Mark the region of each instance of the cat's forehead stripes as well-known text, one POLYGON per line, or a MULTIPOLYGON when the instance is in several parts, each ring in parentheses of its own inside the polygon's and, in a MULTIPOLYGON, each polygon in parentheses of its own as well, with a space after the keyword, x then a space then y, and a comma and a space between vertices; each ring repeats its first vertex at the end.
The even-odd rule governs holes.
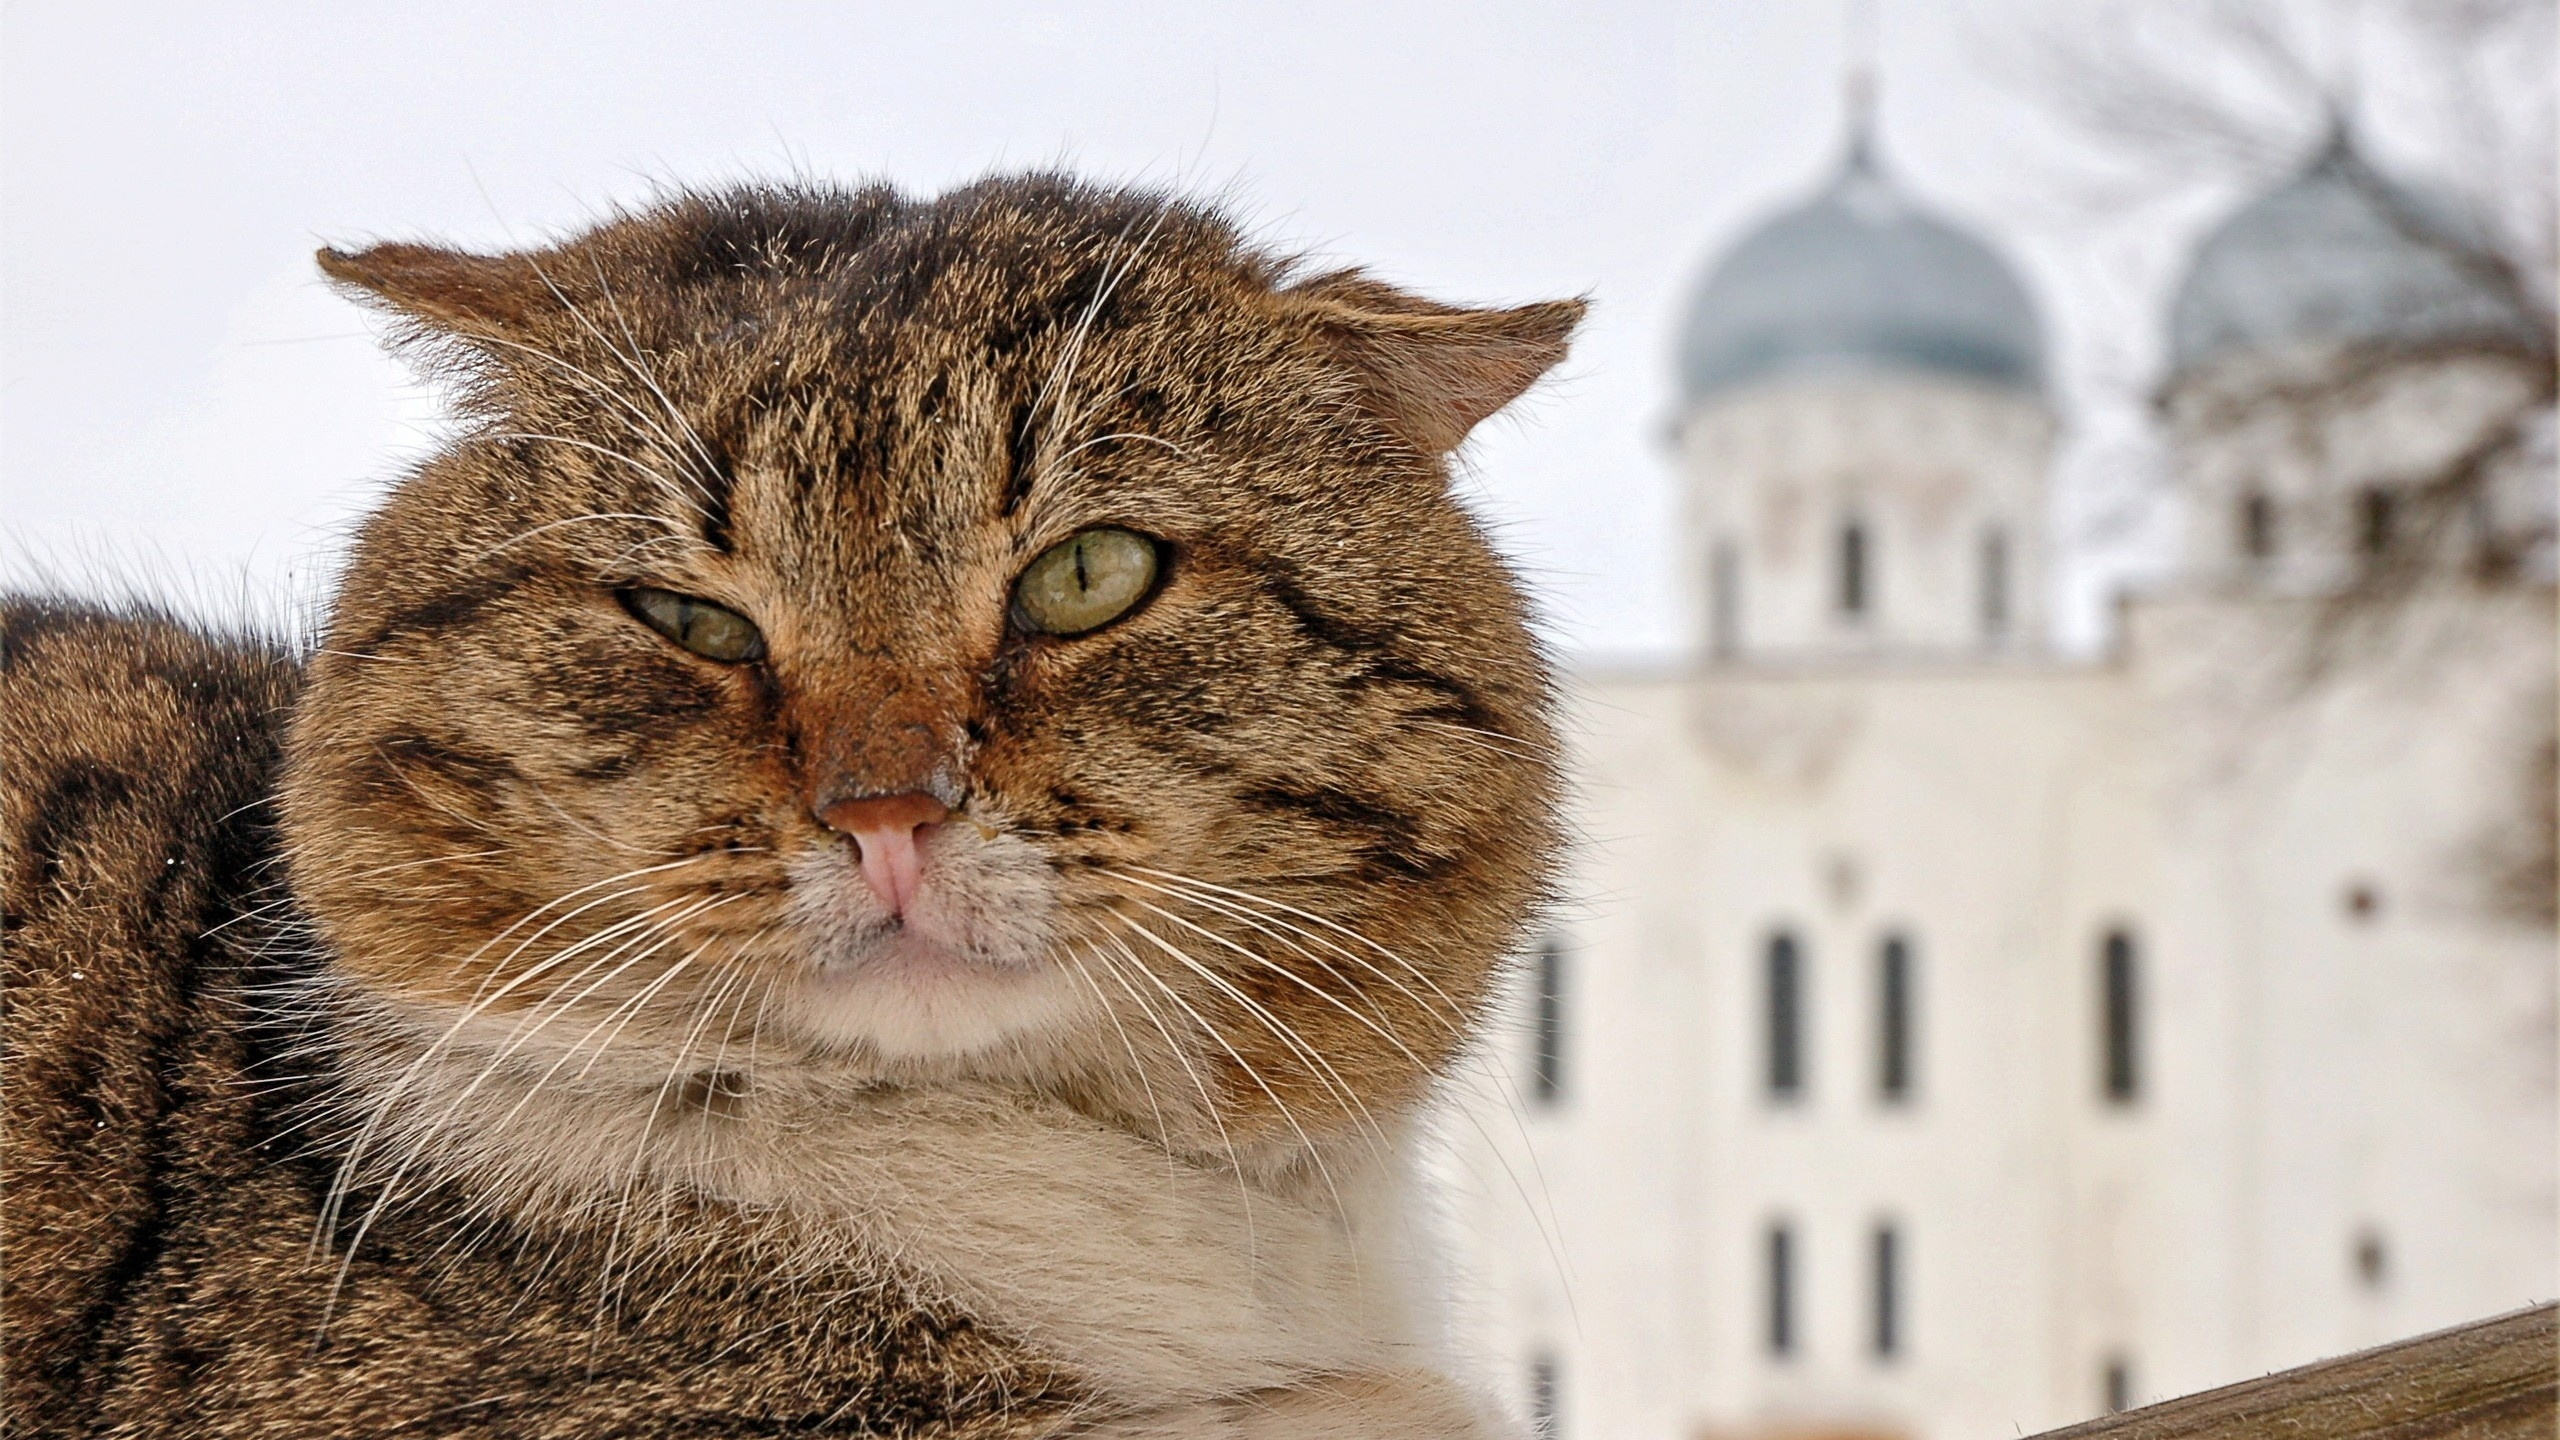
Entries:
POLYGON ((678 197, 535 253, 489 257, 397 244, 324 259, 330 274, 387 306, 458 381, 467 425, 366 524, 299 729, 296 806, 327 925, 364 940, 383 977, 466 1000, 487 975, 452 959, 507 923, 356 869, 483 847, 481 894, 548 899, 593 884, 600 909, 545 936, 611 949, 654 912, 692 944, 785 973, 807 871, 846 843, 816 817, 844 794, 923 790, 1025 857, 1038 892, 1088 945, 1115 933, 1140 951, 1095 962, 1143 967, 1235 1048, 1197 1047, 1233 1124, 1276 1124, 1265 1099, 1326 1111, 1324 1082, 1238 1004, 1280 1015, 1378 1094, 1413 1085, 1456 1038, 1437 994, 1476 1003, 1555 860, 1546 674, 1509 573, 1447 489, 1447 451, 1561 357, 1578 304, 1471 310, 1424 301, 1351 273, 1300 275, 1203 205, 1036 176, 992 181, 931 200, 809 186, 678 197), (1090 633, 1046 634, 1008 616, 1014 585, 1045 548, 1103 526, 1158 544, 1161 569, 1143 604, 1090 633), (1334 974, 1293 951, 1241 963, 1271 939, 1231 913, 1148 888, 1197 881, 1364 934, 1417 970, 1403 986, 1334 974), (618 587, 685 595, 753 622, 762 643, 735 664, 688 649, 632 616, 618 587), (1241 948, 1200 950, 1215 983, 1113 929, 1143 896, 1241 948), (1380 1015, 1407 1048, 1383 1048, 1309 986, 1380 1015), (687 867, 642 882, 616 878, 655 855, 687 867))
POLYGON ((988 182, 920 203, 875 190, 758 189, 680 198, 544 252, 490 258, 403 244, 323 257, 332 274, 393 306, 480 386, 479 403, 564 427, 618 431, 614 475, 626 491, 672 474, 647 497, 722 551, 739 545, 736 492, 748 467, 807 486, 844 512, 848 540, 870 526, 900 528, 922 553, 986 511, 1011 519, 1038 491, 1163 446, 1168 455, 1259 410, 1265 424, 1247 445, 1273 440, 1272 401, 1300 413, 1329 389, 1366 400, 1369 414, 1434 456, 1555 360, 1578 305, 1476 312, 1429 305, 1353 276, 1326 276, 1284 288, 1288 266, 1248 247, 1217 213, 1167 195, 1100 190, 1054 176, 988 182))
POLYGON ((805 565, 879 571, 885 564, 933 571, 989 523, 1012 534, 1038 519, 1025 510, 1078 478, 1127 467, 1128 451, 1144 447, 1143 461, 1179 457, 1182 446, 1156 433, 1167 418, 1167 384, 1156 376, 1183 309, 1228 304, 1268 286, 1262 267, 1237 265, 1231 238, 1161 199, 1098 213, 1014 202, 925 211, 884 229, 859 251, 826 251, 818 268, 787 283, 739 280, 697 298, 712 314, 665 354, 692 382, 675 400, 715 461, 698 526, 723 553, 755 546, 738 532, 741 506, 761 511, 772 538, 826 536, 828 553, 793 557, 805 565))

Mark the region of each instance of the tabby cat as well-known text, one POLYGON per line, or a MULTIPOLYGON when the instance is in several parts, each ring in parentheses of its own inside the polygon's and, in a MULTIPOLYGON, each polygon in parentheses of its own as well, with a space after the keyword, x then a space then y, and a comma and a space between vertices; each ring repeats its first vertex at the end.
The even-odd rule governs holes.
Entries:
POLYGON ((1036 174, 988 180, 929 200, 810 184, 675 196, 545 249, 490 256, 403 242, 319 256, 331 280, 394 317, 401 343, 456 396, 456 431, 362 526, 320 643, 305 654, 148 614, 21 598, 5 614, 7 1420, 20 1435, 1464 1437, 1504 1424, 1444 1370, 1419 1307, 1407 1159, 1416 1112, 1470 1043, 1558 853, 1547 676, 1511 575, 1449 492, 1448 453, 1563 356, 1580 304, 1452 309, 1348 271, 1306 273, 1198 203, 1036 174))

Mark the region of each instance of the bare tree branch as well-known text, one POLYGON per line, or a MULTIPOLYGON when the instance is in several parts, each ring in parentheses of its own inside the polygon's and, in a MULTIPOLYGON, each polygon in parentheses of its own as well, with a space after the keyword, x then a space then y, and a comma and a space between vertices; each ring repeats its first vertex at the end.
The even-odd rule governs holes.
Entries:
MULTIPOLYGON (((2550 490, 2554 400, 2560 400, 2560 312, 2555 296, 2554 74, 2554 0, 2299 0, 2090 0, 2084 5, 2042 6, 2001 67, 2027 84, 2044 109, 2096 143, 2082 187, 2083 225, 2137 225, 2200 193, 2258 193, 2314 160, 2322 144, 2353 140, 2328 163, 2410 253, 2446 267, 2486 304, 2468 325, 2421 317, 2411 332, 2301 337, 2301 354, 2205 358, 2155 384, 2151 408, 2192 444, 2251 434, 2287 448, 2321 478, 2333 536, 2351 535, 2349 506, 2363 506, 2362 534, 2332 561, 2271 700, 2298 700, 2345 672, 2428 651, 2408 629, 2463 612, 2424 600, 2473 587, 2550 586, 2557 506, 2498 509, 2502 495, 2550 490), (2469 378, 2478 405, 2429 457, 2390 468, 2349 441, 2354 417, 2384 414, 2401 386, 2427 374, 2469 378), (2430 177, 2414 185, 2377 167, 2386 114, 2398 151, 2425 161, 2389 166, 2430 177), (2389 68, 2365 75, 2366 56, 2388 56, 2389 68)), ((2556 840, 2553 727, 2546 723, 2517 756, 2519 785, 2494 799, 2501 859, 2477 864, 2489 909, 2542 926, 2553 924, 2556 840)), ((2185 466, 2152 469, 2153 487, 2179 483, 2185 466)))

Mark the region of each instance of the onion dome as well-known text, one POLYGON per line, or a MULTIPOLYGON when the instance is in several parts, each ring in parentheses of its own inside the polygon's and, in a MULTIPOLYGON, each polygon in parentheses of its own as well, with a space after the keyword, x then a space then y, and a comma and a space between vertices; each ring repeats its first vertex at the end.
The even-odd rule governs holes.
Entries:
POLYGON ((2170 312, 2170 364, 2173 375, 2228 352, 2273 351, 2326 343, 2427 342, 2470 338, 2512 341, 2537 350, 2544 342, 2512 296, 2466 264, 2463 256, 2482 253, 2482 238, 2443 197, 2394 183, 2363 160, 2340 125, 2319 154, 2297 174, 2234 213, 2199 246, 2170 312))
POLYGON ((1711 270, 1691 301, 1678 347, 1683 404, 1769 380, 1814 373, 1934 372, 2040 393, 2044 382, 2041 328, 2036 310, 2013 272, 1986 242, 1915 204, 1883 176, 1861 124, 1842 167, 1820 194, 1752 231, 1711 270))

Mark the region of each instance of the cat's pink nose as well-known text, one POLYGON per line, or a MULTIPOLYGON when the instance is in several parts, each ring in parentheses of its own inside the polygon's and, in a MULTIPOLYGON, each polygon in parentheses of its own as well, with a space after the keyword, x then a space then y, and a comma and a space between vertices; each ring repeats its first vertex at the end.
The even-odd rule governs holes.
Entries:
POLYGON ((903 916, 921 885, 921 861, 916 832, 949 819, 949 808, 930 794, 911 792, 834 801, 817 811, 818 818, 830 828, 852 838, 857 846, 862 874, 872 893, 893 916, 903 916))

